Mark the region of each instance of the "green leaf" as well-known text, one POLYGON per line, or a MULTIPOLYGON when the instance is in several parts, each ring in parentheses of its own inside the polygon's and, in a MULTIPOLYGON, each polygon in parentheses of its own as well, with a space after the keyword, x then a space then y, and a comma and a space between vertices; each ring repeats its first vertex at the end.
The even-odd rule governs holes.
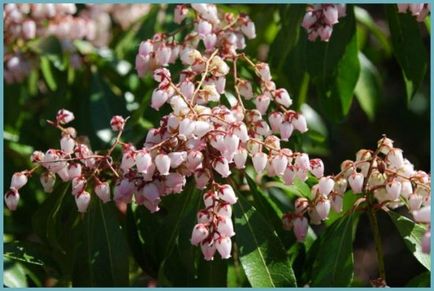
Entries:
POLYGON ((198 281, 197 286, 202 287, 226 287, 227 285, 228 260, 224 260, 220 258, 216 258, 212 261, 206 261, 203 259, 199 259, 198 270, 198 281))
POLYGON ((117 218, 118 212, 113 202, 104 204, 94 196, 83 220, 83 234, 77 255, 76 263, 73 276, 73 286, 88 287, 96 286, 99 287, 115 287, 128 286, 129 277, 129 249, 125 237, 125 235, 117 218))
POLYGON ((24 288, 28 287, 28 285, 26 275, 26 271, 22 264, 16 263, 13 264, 9 262, 5 261, 4 264, 3 282, 5 286, 5 287, 12 288, 24 288))
POLYGON ((382 82, 381 77, 378 71, 374 65, 369 61, 363 53, 359 53, 359 59, 361 66, 361 72, 355 89, 355 93, 358 101, 362 109, 366 114, 368 116, 369 120, 373 121, 381 98, 382 98, 382 94, 381 90, 382 82))
POLYGON ((360 70, 360 66, 358 58, 357 36, 354 13, 352 5, 347 5, 347 16, 340 19, 340 22, 334 26, 332 36, 329 42, 325 43, 319 40, 307 43, 307 58, 308 70, 317 89, 321 105, 324 109, 327 117, 337 121, 348 113, 352 102, 353 92, 357 82, 360 70))
POLYGON ((311 287, 344 287, 349 286, 352 280, 354 272, 354 262, 352 246, 356 227, 358 220, 358 213, 353 213, 345 217, 341 218, 336 221, 329 227, 325 231, 322 235, 321 243, 313 266, 311 287))
POLYGON ((168 213, 162 222, 157 238, 160 245, 160 254, 163 258, 159 265, 158 278, 159 284, 163 286, 193 286, 197 284, 197 280, 196 259, 203 260, 202 255, 200 255, 200 249, 192 245, 190 241, 192 230, 194 226, 197 222, 196 215, 202 203, 200 191, 196 189, 194 183, 190 182, 182 193, 166 197, 164 207, 168 213), (179 273, 179 269, 184 270, 179 273))
POLYGON ((308 185, 300 179, 297 177, 296 177, 293 182, 293 186, 296 188, 298 193, 302 196, 310 200, 314 199, 313 198, 311 191, 308 185))
POLYGON ((270 65, 274 68, 279 72, 281 71, 285 63, 286 58, 293 48, 298 41, 301 27, 301 22, 306 12, 306 5, 296 4, 292 4, 290 5, 281 5, 279 9, 280 21, 281 27, 270 48, 270 65))
POLYGON ((50 90, 54 91, 57 90, 57 84, 53 75, 53 74, 49 58, 46 56, 41 56, 40 59, 40 65, 42 74, 50 90))
POLYGON ((406 287, 430 287, 430 281, 431 273, 428 271, 416 276, 409 281, 406 285, 406 287))
POLYGON ((236 234, 234 238, 239 249, 239 257, 244 270, 249 281, 252 287, 256 288, 271 287, 292 287, 296 286, 296 280, 288 257, 284 249, 275 232, 270 229, 266 220, 254 207, 249 204, 241 194, 238 194, 239 200, 233 207, 234 211, 234 226, 236 234))
POLYGON ((354 7, 355 16, 357 21, 362 24, 369 29, 373 36, 376 37, 379 42, 383 47, 385 51, 388 56, 392 53, 392 48, 390 43, 385 33, 381 30, 379 25, 377 25, 370 15, 368 11, 358 6, 354 7))
POLYGON ((425 76, 428 62, 427 52, 421 35, 420 28, 414 17, 408 13, 398 13, 396 5, 385 5, 391 36, 391 38, 395 56, 402 69, 406 87, 407 98, 409 102, 416 92, 425 76))
POLYGON ((431 262, 430 255, 422 252, 421 243, 424 234, 426 230, 423 226, 415 223, 411 220, 393 211, 389 211, 388 214, 394 224, 402 237, 406 246, 414 256, 423 266, 429 270, 431 269, 431 262))

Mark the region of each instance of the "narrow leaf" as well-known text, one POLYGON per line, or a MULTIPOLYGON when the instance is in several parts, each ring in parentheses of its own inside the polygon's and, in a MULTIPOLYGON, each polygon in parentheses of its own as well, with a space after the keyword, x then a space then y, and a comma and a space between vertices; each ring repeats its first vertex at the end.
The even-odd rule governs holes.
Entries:
POLYGON ((356 227, 358 220, 358 215, 354 213, 335 221, 330 227, 328 227, 322 236, 320 250, 317 254, 314 264, 312 274, 312 287, 344 287, 349 286, 352 280, 354 272, 354 262, 352 246, 356 227))
POLYGON ((413 16, 408 13, 398 13, 396 5, 385 5, 387 14, 394 54, 402 69, 406 87, 408 101, 413 97, 420 85, 426 73, 428 60, 427 53, 421 34, 419 25, 413 16))
POLYGON ((239 249, 239 257, 244 270, 249 281, 252 287, 256 288, 261 287, 292 287, 296 286, 296 280, 288 257, 284 249, 275 232, 270 229, 264 217, 239 194, 239 200, 234 206, 234 213, 233 217, 235 221, 234 227, 236 232, 235 239, 239 249))

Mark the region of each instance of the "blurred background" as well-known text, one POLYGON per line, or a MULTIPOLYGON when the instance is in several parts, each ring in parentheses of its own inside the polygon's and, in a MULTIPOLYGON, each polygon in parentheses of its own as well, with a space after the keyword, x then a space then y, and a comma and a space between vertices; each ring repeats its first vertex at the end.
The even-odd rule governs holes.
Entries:
MULTIPOLYGON (((129 4, 86 5, 80 4, 48 7, 22 4, 20 9, 4 5, 4 170, 5 192, 10 178, 15 171, 31 167, 29 156, 35 150, 45 150, 59 145, 58 131, 47 125, 46 120, 54 118, 58 109, 65 108, 74 112, 76 117, 74 125, 79 133, 87 138, 94 150, 106 148, 113 137, 108 124, 113 115, 131 116, 125 132, 124 139, 139 145, 149 129, 156 125, 162 113, 156 112, 149 107, 151 93, 155 85, 150 76, 140 79, 135 72, 135 58, 140 42, 151 37, 157 32, 170 32, 178 27, 172 22, 174 5, 129 4)), ((346 99, 348 109, 339 110, 341 105, 335 103, 339 96, 325 96, 321 86, 316 83, 314 71, 324 69, 312 67, 306 50, 307 34, 293 18, 305 9, 305 5, 219 5, 226 11, 247 13, 255 23, 257 38, 247 42, 246 53, 258 60, 270 62, 271 70, 277 86, 287 88, 294 100, 295 108, 306 114, 311 131, 303 137, 299 136, 289 146, 302 149, 312 156, 323 158, 327 174, 339 173, 341 161, 355 158, 355 153, 362 148, 373 148, 384 133, 394 141, 418 170, 430 171, 430 25, 429 16, 424 22, 411 24, 420 36, 419 41, 424 53, 412 55, 416 65, 420 62, 425 64, 420 77, 409 90, 408 80, 404 78, 402 65, 397 57, 388 19, 396 5, 351 5, 353 13, 341 22, 354 20, 356 53, 360 65, 355 91, 346 99), (288 35, 298 36, 293 43, 289 43, 288 35)), ((37 240, 32 219, 47 196, 42 190, 36 176, 21 193, 20 206, 14 214, 5 209, 4 224, 4 241, 25 240, 37 240)), ((380 217, 381 230, 385 243, 386 272, 390 286, 403 286, 424 269, 408 252, 387 219, 380 217)), ((375 251, 366 216, 362 218, 355 240, 356 286, 367 286, 376 273, 375 251)), ((6 258, 4 279, 7 286, 51 286, 56 284, 44 268, 6 258)), ((336 24, 335 35, 344 34, 345 23, 336 24)), ((412 15, 402 15, 404 21, 412 21, 412 15)), ((337 46, 332 36, 330 43, 330 50, 337 46)))

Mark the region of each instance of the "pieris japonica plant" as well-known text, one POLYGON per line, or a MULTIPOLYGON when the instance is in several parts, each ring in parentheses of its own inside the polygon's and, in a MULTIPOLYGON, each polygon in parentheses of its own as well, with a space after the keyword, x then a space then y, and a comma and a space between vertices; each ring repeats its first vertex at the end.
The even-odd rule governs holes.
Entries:
POLYGON ((318 178, 323 176, 324 166, 320 159, 309 159, 308 154, 281 147, 281 141, 288 141, 296 130, 301 133, 308 131, 305 116, 290 109, 292 101, 286 89, 275 87, 268 64, 254 62, 242 52, 247 39, 255 38, 255 25, 246 15, 222 14, 212 4, 192 4, 191 8, 181 5, 176 6, 175 21, 182 22, 187 15, 192 15, 194 24, 194 30, 179 42, 173 36, 162 33, 141 43, 136 59, 136 68, 140 76, 150 73, 158 84, 152 95, 151 106, 156 110, 168 105, 173 112, 161 117, 160 127, 151 129, 148 133, 144 145, 136 146, 120 140, 125 121, 121 116, 114 116, 111 121, 111 128, 119 133, 112 147, 103 155, 94 153, 86 146, 75 141, 76 133, 75 128, 63 126, 74 119, 73 113, 63 109, 58 112, 55 120, 48 122, 61 130, 60 149, 50 149, 44 153, 38 151, 33 153, 32 160, 37 166, 32 169, 14 174, 9 191, 5 195, 6 204, 12 210, 16 209, 19 198, 19 189, 27 183, 27 178, 40 168, 45 170, 40 179, 45 191, 50 192, 57 176, 64 182, 71 182, 78 210, 85 213, 93 193, 104 202, 111 200, 127 203, 134 201, 154 212, 159 211, 159 203, 164 196, 182 192, 188 178, 194 179, 197 188, 203 190, 204 208, 197 213, 197 222, 192 231, 191 243, 200 246, 206 260, 213 260, 216 249, 225 260, 231 256, 231 237, 235 235, 231 216, 233 204, 238 200, 230 181, 231 169, 244 169, 250 159, 257 173, 265 172, 270 176, 281 176, 289 186, 295 176, 305 181, 310 171, 318 178), (251 80, 240 77, 237 67, 240 62, 247 63, 254 76, 251 80), (185 67, 177 73, 178 80, 174 79, 168 67, 179 59, 185 67), (114 146, 122 146, 123 155, 121 161, 115 162, 111 156, 114 146), (109 183, 100 177, 105 170, 112 173, 113 197, 111 197, 109 183), (234 92, 235 98, 229 100, 229 107, 223 103, 225 91, 234 92), (226 83, 230 83, 232 87, 226 89, 226 83))
MULTIPOLYGON (((76 59, 81 75, 77 85, 71 70, 67 69, 66 92, 73 87, 79 94, 66 94, 72 103, 56 102, 55 110, 39 119, 39 126, 45 126, 52 142, 26 149, 27 166, 8 172, 4 197, 6 216, 15 217, 28 207, 29 193, 42 205, 31 220, 37 236, 31 235, 29 247, 7 242, 5 258, 45 267, 59 286, 125 286, 145 280, 147 286, 242 286, 263 287, 356 286, 355 269, 363 269, 354 242, 366 228, 371 232, 365 237, 373 249, 362 254, 374 254, 370 269, 362 284, 378 287, 388 287, 386 219, 392 222, 416 263, 430 271, 430 231, 431 177, 411 154, 412 150, 383 134, 373 149, 356 150, 354 161, 335 156, 322 148, 322 113, 332 120, 343 113, 351 118, 351 99, 354 91, 363 110, 368 106, 363 100, 376 91, 368 85, 375 68, 357 47, 365 44, 356 37, 356 18, 358 29, 373 28, 363 10, 350 5, 329 3, 283 6, 272 17, 280 22, 279 26, 256 27, 257 12, 207 3, 170 5, 142 5, 8 4, 4 6, 5 45, 12 48, 5 53, 5 82, 13 88, 27 79, 48 92, 35 70, 34 56, 46 59, 60 69, 65 58, 31 53, 31 41, 58 38, 63 49, 72 48, 66 55, 76 59), (128 107, 105 111, 110 105, 100 101, 107 97, 108 102, 124 98, 128 107), (90 112, 76 104, 76 95, 85 94, 90 77, 89 99, 78 99, 91 107, 90 112), (110 21, 118 22, 126 37, 110 36, 110 21), (263 45, 265 31, 271 31, 276 40, 272 45, 263 45), (319 101, 306 98, 316 87, 319 101), (111 51, 109 39, 119 44, 111 51), (48 254, 49 259, 38 259, 40 253, 48 254), (311 102, 321 108, 307 106, 311 102), (132 267, 141 275, 132 274, 132 267)), ((429 4, 392 4, 386 10, 395 29, 402 27, 400 21, 424 22, 430 11, 429 4)), ((41 74, 51 90, 60 86, 63 77, 55 76, 41 61, 41 74)), ((416 84, 414 77, 403 69, 405 78, 416 84)), ((392 42, 400 38, 392 28, 392 42)), ((16 137, 8 132, 8 141, 16 137)))

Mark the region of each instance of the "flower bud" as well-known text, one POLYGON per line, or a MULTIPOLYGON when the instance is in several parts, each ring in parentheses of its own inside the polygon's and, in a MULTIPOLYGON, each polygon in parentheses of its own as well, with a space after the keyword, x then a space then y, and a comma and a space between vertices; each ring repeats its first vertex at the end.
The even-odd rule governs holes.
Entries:
POLYGON ((283 118, 282 113, 278 112, 272 112, 269 116, 269 121, 272 131, 275 133, 281 132, 280 126, 283 120, 283 118))
POLYGON ((246 149, 242 148, 241 148, 237 150, 234 156, 234 161, 237 169, 243 169, 245 168, 245 164, 247 160, 248 153, 246 149))
POLYGON ((23 22, 22 27, 23 34, 26 39, 31 40, 29 39, 34 39, 36 35, 36 23, 32 20, 27 20, 23 22))
POLYGON ((259 73, 262 80, 265 81, 271 81, 271 75, 269 65, 265 63, 258 63, 257 62, 256 67, 259 73))
POLYGON ((125 125, 125 121, 123 117, 118 115, 112 117, 110 123, 112 130, 116 132, 119 131, 123 130, 125 125))
POLYGON ((308 221, 306 217, 298 217, 293 220, 293 227, 294 233, 298 242, 303 242, 306 236, 308 229, 308 221))
POLYGON ((66 135, 62 137, 60 141, 61 149, 64 153, 68 155, 73 153, 74 151, 75 144, 75 140, 68 135, 66 135))
POLYGON ((295 129, 302 133, 306 132, 308 130, 306 121, 305 117, 301 114, 297 114, 292 120, 292 123, 295 129))
MULTIPOLYGON (((77 177, 81 176, 82 172, 82 167, 80 163, 72 163, 68 165, 67 170, 68 180, 70 180, 76 177, 77 177)), ((63 168, 66 169, 66 168, 67 167, 63 168)), ((59 175, 59 172, 58 173, 59 175)))
POLYGON ((47 171, 40 176, 40 181, 46 193, 51 193, 53 190, 55 184, 56 178, 55 174, 47 171))
POLYGON ((86 186, 86 179, 82 176, 80 177, 76 177, 72 179, 72 195, 77 195, 83 191, 85 191, 84 190, 86 186))
POLYGON ((343 207, 343 198, 340 194, 332 196, 331 202, 331 206, 335 212, 340 213, 342 211, 343 207))
POLYGON ((430 223, 431 216, 430 211, 430 206, 428 205, 429 206, 425 206, 418 210, 412 212, 413 217, 416 222, 425 223, 430 223))
POLYGON ((143 149, 136 154, 136 164, 137 170, 138 172, 146 174, 148 171, 152 163, 152 158, 150 154, 144 149, 143 149))
POLYGON ((169 96, 166 91, 157 89, 156 88, 153 92, 151 99, 151 107, 156 110, 158 111, 166 102, 168 100, 169 96))
POLYGON ((248 131, 246 126, 245 123, 241 122, 239 122, 235 124, 233 128, 233 134, 238 137, 240 141, 244 143, 248 141, 249 139, 248 131))
POLYGON ((165 154, 158 154, 155 158, 155 164, 160 174, 160 175, 165 176, 169 174, 170 164, 171 164, 171 160, 169 156, 165 154))
POLYGON ((319 184, 318 182, 319 188, 319 193, 323 195, 329 195, 332 190, 333 190, 335 183, 333 179, 329 177, 323 177, 319 179, 319 184))
POLYGON ((348 181, 352 190, 353 193, 355 194, 362 193, 362 189, 364 180, 364 178, 363 174, 355 172, 348 177, 348 181))
POLYGON ((14 173, 11 179, 11 183, 10 187, 15 189, 18 190, 27 184, 28 180, 27 176, 25 172, 17 172, 15 173, 14 173))
POLYGON ((288 160, 286 156, 282 155, 277 155, 272 158, 271 163, 272 166, 276 175, 282 176, 284 173, 286 169, 288 164, 288 160))
POLYGON ((289 95, 286 89, 282 88, 283 89, 278 89, 273 92, 273 93, 275 97, 275 101, 279 104, 287 108, 291 106, 292 104, 292 100, 289 95))
POLYGON ((108 182, 100 182, 99 184, 98 182, 94 189, 95 194, 100 198, 103 203, 106 203, 110 201, 110 188, 108 182))
POLYGON ((279 129, 281 138, 281 140, 286 141, 288 141, 291 136, 293 132, 294 127, 293 126, 290 122, 286 121, 279 125, 279 129))
POLYGON ((319 178, 323 177, 324 173, 324 165, 321 159, 311 159, 310 162, 311 172, 315 177, 319 179, 319 178))
POLYGON ((187 153, 184 151, 180 151, 182 152, 172 152, 168 154, 168 155, 170 159, 170 164, 171 168, 176 168, 180 166, 187 158, 187 153))
POLYGON ((181 24, 186 17, 188 13, 188 9, 186 5, 180 4, 181 5, 177 5, 174 11, 174 22, 178 24, 181 24))
POLYGON ((422 205, 423 199, 424 198, 420 195, 415 193, 413 194, 411 194, 408 199, 408 207, 410 211, 415 211, 420 209, 422 205))
POLYGON ((250 39, 252 39, 256 38, 255 24, 251 21, 249 21, 247 22, 241 26, 241 30, 246 37, 250 39))
POLYGON ((321 220, 325 220, 328 216, 330 209, 330 202, 327 198, 323 197, 316 203, 315 209, 320 219, 321 220))
POLYGON ((216 250, 216 246, 215 243, 211 242, 202 242, 201 245, 201 250, 204 256, 204 259, 207 261, 211 261, 214 259, 214 255, 216 250))
POLYGON ((224 203, 226 204, 218 204, 220 205, 217 212, 218 215, 223 217, 230 218, 231 218, 232 214, 232 206, 228 203, 224 203))
POLYGON ((401 168, 404 164, 404 160, 402 152, 402 150, 397 148, 394 148, 390 150, 387 156, 387 159, 392 167, 396 169, 397 169, 401 168))
POLYGON ((135 152, 131 149, 129 149, 125 151, 122 157, 122 159, 120 167, 124 173, 127 173, 136 163, 135 156, 135 152))
POLYGON ((5 194, 5 203, 9 210, 14 211, 16 210, 20 197, 18 190, 15 188, 11 187, 5 194))
POLYGON ((66 124, 70 122, 75 118, 73 113, 65 109, 62 109, 58 111, 56 117, 56 121, 61 124, 66 124))
POLYGON ((386 190, 388 194, 388 200, 394 201, 395 200, 399 198, 401 191, 401 184, 398 180, 394 179, 393 181, 386 184, 386 190))
POLYGON ((192 120, 188 118, 185 118, 180 122, 179 127, 179 134, 184 136, 187 138, 191 137, 192 134, 195 129, 195 122, 192 120))
POLYGON ((203 190, 201 189, 205 189, 208 184, 210 179, 210 175, 207 169, 201 169, 196 171, 195 170, 194 176, 197 188, 203 190))
POLYGON ((231 218, 225 217, 221 217, 220 215, 219 220, 217 226, 217 231, 223 236, 231 237, 235 235, 235 233, 233 229, 233 224, 231 218))
POLYGON ((231 173, 227 159, 223 157, 220 157, 213 162, 213 168, 224 178, 228 177, 231 173))
POLYGON ((267 160, 268 156, 264 153, 263 152, 259 152, 255 154, 254 154, 252 158, 252 161, 256 172, 259 173, 263 172, 267 164, 267 160))
POLYGON ((231 257, 231 253, 232 243, 231 239, 228 237, 221 237, 216 240, 216 248, 217 250, 220 254, 222 258, 223 259, 227 259, 231 257))
POLYGON ((200 224, 196 224, 192 232, 191 240, 190 240, 192 244, 193 245, 197 246, 200 243, 206 238, 208 237, 209 233, 208 229, 204 224, 198 223, 200 224))
POLYGON ((90 194, 88 192, 84 191, 75 196, 75 199, 77 207, 79 212, 84 213, 86 212, 90 202, 91 198, 90 194))
POLYGON ((323 9, 323 15, 324 13, 325 20, 328 25, 332 25, 338 23, 338 10, 334 5, 330 5, 323 9))
POLYGON ((230 185, 226 184, 221 186, 220 185, 218 192, 219 198, 229 203, 230 204, 234 204, 237 202, 238 198, 237 198, 233 189, 230 185))

